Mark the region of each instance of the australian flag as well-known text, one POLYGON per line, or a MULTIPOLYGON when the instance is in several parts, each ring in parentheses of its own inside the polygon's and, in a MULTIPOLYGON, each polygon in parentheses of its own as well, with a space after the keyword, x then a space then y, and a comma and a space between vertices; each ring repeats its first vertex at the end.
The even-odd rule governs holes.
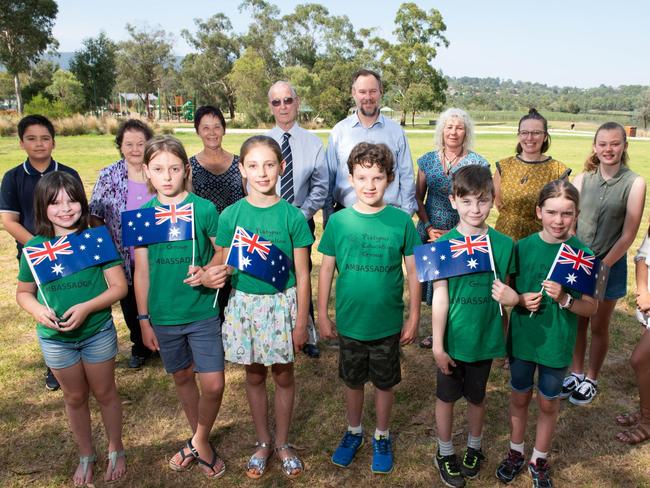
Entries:
POLYGON ((237 225, 231 244, 226 263, 271 285, 279 291, 283 291, 287 283, 292 265, 291 259, 281 250, 263 237, 237 225))
POLYGON ((461 239, 450 239, 414 247, 414 253, 418 278, 419 282, 431 281, 468 274, 493 271, 490 241, 488 235, 477 235, 473 236, 466 236, 461 239))
POLYGON ((590 296, 594 295, 599 273, 598 261, 593 254, 579 249, 575 249, 565 243, 562 243, 555 260, 551 268, 548 279, 558 283, 568 288, 590 296))
POLYGON ((193 203, 178 206, 174 204, 145 208, 122 212, 122 241, 125 246, 139 246, 162 242, 189 240, 194 239, 193 212, 193 203))
POLYGON ((105 225, 95 228, 90 228, 81 232, 58 237, 35 246, 24 246, 23 252, 38 284, 44 284, 75 273, 89 267, 120 259, 114 244, 105 225))

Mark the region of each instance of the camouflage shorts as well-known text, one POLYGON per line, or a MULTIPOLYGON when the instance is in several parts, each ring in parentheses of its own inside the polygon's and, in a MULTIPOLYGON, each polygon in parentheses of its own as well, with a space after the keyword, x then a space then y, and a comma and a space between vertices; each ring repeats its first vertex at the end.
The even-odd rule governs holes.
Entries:
POLYGON ((370 381, 378 388, 382 390, 390 389, 401 381, 400 355, 399 334, 371 341, 362 341, 339 335, 339 376, 349 388, 358 388, 370 381))

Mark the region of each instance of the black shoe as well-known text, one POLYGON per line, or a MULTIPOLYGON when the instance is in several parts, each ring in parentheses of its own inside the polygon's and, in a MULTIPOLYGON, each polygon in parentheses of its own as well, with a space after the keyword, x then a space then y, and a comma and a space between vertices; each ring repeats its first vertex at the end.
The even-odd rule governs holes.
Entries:
POLYGON ((313 359, 321 357, 320 356, 320 351, 317 345, 307 344, 306 343, 303 347, 303 352, 309 357, 313 359))
POLYGON ((496 476, 502 483, 511 483, 524 467, 525 461, 524 457, 520 452, 510 449, 507 458, 503 460, 496 470, 496 476))
POLYGON ((58 381, 52 372, 50 368, 47 368, 45 375, 46 377, 45 382, 45 386, 47 390, 51 391, 55 391, 59 389, 60 385, 58 381))
POLYGON ((132 369, 140 369, 145 364, 146 358, 142 356, 135 355, 131 355, 128 362, 128 367, 132 369))
POLYGON ((461 488, 465 486, 465 481, 459 466, 457 456, 454 454, 447 456, 441 456, 438 450, 434 459, 434 464, 439 471, 442 482, 447 486, 454 488, 461 488))
POLYGON ((537 458, 535 465, 531 462, 528 467, 533 483, 533 488, 552 488, 553 485, 550 476, 550 467, 546 459, 537 458))
POLYGON ((485 457, 481 449, 477 450, 472 448, 468 446, 464 454, 462 463, 460 469, 464 477, 471 479, 475 478, 479 473, 481 466, 481 464, 485 457))

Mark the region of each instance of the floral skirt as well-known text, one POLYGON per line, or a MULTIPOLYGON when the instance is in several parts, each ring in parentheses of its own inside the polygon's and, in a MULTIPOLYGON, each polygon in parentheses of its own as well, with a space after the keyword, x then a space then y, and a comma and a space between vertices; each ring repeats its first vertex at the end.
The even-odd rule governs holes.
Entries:
POLYGON ((284 291, 271 295, 250 294, 236 290, 232 290, 225 313, 225 319, 221 329, 226 360, 234 363, 247 364, 259 363, 267 366, 278 363, 283 364, 294 362, 294 355, 292 335, 297 313, 296 287, 292 287, 284 291))

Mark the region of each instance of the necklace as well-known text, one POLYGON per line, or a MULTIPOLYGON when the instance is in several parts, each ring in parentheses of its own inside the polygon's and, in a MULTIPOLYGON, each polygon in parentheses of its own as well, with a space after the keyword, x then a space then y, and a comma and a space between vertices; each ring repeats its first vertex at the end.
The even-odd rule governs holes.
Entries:
POLYGON ((462 148, 460 152, 454 157, 450 159, 447 155, 446 150, 443 148, 442 152, 443 158, 442 157, 443 167, 446 175, 448 176, 453 166, 461 157, 463 153, 462 148))

